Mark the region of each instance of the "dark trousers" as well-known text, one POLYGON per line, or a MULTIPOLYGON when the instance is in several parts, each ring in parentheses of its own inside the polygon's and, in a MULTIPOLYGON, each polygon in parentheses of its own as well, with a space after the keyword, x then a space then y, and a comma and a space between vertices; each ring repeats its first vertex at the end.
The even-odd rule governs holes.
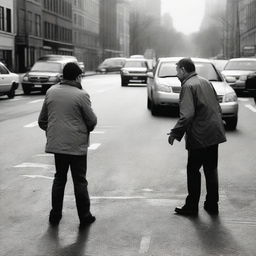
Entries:
POLYGON ((61 215, 62 213, 64 193, 66 183, 67 179, 67 173, 70 166, 74 187, 74 192, 75 196, 78 215, 80 220, 87 216, 90 212, 90 201, 88 192, 87 187, 88 183, 86 179, 87 163, 87 155, 80 156, 61 154, 55 154, 55 164, 56 170, 55 177, 53 182, 52 191, 52 211, 57 215, 61 215))
POLYGON ((219 200, 218 183, 218 169, 217 171, 218 163, 218 145, 214 145, 206 148, 189 150, 188 152, 187 175, 187 181, 188 195, 186 199, 186 205, 193 208, 198 208, 199 198, 200 200, 201 186, 201 175, 199 170, 203 165, 203 169, 206 181, 206 189, 207 193, 205 202, 210 206, 216 206, 219 200))

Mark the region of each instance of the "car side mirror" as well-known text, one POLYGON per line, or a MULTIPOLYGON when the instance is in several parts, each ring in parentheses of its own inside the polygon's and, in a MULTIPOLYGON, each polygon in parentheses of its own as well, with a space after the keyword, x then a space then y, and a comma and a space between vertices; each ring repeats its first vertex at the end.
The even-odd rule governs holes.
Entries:
POLYGON ((150 71, 148 73, 147 71, 147 75, 149 78, 153 78, 153 73, 154 72, 150 71))
POLYGON ((231 77, 227 76, 226 78, 225 76, 225 80, 229 83, 235 83, 236 81, 237 80, 233 77, 231 77))

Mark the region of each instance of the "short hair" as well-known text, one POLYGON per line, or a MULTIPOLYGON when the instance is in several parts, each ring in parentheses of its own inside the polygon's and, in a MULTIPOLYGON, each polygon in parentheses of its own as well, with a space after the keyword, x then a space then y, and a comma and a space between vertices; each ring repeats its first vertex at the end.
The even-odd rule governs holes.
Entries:
POLYGON ((182 68, 182 67, 189 73, 194 72, 195 70, 195 65, 191 58, 184 58, 180 60, 179 59, 178 63, 175 64, 180 68, 182 68))
POLYGON ((78 66, 79 65, 73 62, 70 62, 66 64, 65 65, 63 69, 63 79, 68 80, 76 80, 77 77, 81 74, 82 74, 82 72, 81 68, 78 66))

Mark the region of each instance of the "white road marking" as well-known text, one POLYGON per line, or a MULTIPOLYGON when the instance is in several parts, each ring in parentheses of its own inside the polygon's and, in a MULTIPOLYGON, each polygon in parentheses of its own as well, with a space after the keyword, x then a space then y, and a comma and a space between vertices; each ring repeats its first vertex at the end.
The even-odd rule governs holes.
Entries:
POLYGON ((147 236, 143 236, 141 240, 140 245, 139 254, 143 254, 148 252, 150 244, 151 238, 151 236, 149 235, 145 235, 147 236))
POLYGON ((104 131, 93 131, 90 133, 95 134, 104 134, 106 132, 104 131))
POLYGON ((36 121, 34 122, 33 122, 24 126, 26 128, 31 128, 37 126, 38 126, 38 122, 36 121))
POLYGON ((98 200, 102 200, 100 199, 107 200, 126 200, 141 199, 146 199, 146 197, 142 196, 90 196, 91 199, 98 200))
POLYGON ((28 178, 34 178, 32 179, 37 178, 41 178, 53 180, 55 178, 51 177, 42 175, 21 175, 28 178))
POLYGON ((29 104, 38 103, 39 102, 43 102, 45 100, 43 99, 36 99, 38 100, 34 100, 27 103, 29 104))
POLYGON ((256 112, 256 108, 249 104, 245 105, 245 107, 246 107, 252 111, 252 112, 256 112))
POLYGON ((40 163, 36 163, 24 162, 24 163, 14 166, 16 168, 41 168, 46 169, 55 168, 55 165, 44 164, 40 163))
POLYGON ((93 143, 95 144, 91 144, 88 149, 89 150, 95 150, 102 144, 98 143, 93 143))
POLYGON ((153 192, 153 189, 147 188, 143 188, 145 189, 141 189, 142 191, 147 192, 153 192))
POLYGON ((34 156, 39 157, 53 157, 54 155, 49 153, 45 153, 43 154, 37 154, 34 156))

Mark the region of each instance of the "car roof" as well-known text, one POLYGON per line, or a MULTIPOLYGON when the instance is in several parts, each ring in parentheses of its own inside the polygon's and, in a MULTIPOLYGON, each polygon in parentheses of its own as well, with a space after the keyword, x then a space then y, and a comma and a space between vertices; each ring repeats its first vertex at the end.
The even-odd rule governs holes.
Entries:
POLYGON ((256 61, 256 58, 233 58, 228 61, 256 61))
MULTIPOLYGON (((177 62, 182 59, 186 57, 160 57, 158 60, 162 62, 165 61, 175 61, 177 62)), ((213 63, 212 62, 212 61, 208 59, 205 58, 191 57, 192 61, 197 62, 213 63)))
POLYGON ((126 61, 133 61, 131 62, 140 61, 147 61, 147 59, 143 58, 127 58, 126 61))

